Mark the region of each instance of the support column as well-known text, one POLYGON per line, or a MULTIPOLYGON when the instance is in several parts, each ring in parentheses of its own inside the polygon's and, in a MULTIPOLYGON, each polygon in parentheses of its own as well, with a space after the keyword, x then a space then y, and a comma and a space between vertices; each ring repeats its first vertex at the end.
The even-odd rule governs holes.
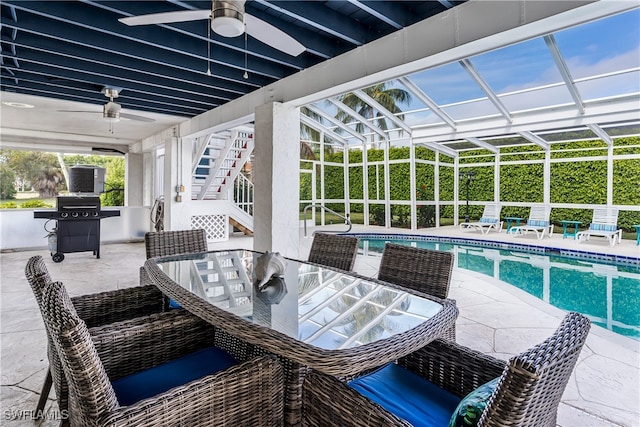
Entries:
POLYGON ((392 216, 390 198, 390 181, 389 148, 389 140, 385 140, 381 142, 384 144, 384 148, 383 152, 384 158, 383 172, 384 182, 384 196, 385 218, 386 228, 392 228, 392 216))
POLYGON ((546 206, 550 204, 550 195, 551 173, 551 159, 550 148, 547 148, 545 152, 545 156, 543 170, 543 176, 544 174, 543 183, 543 202, 546 206))
POLYGON ((258 251, 277 251, 286 257, 298 258, 299 250, 299 164, 300 160, 299 151, 300 138, 299 123, 299 109, 286 106, 280 103, 275 102, 260 106, 255 110, 254 187, 254 249, 258 251))
POLYGON ((435 152, 434 175, 434 198, 435 206, 434 204, 435 214, 435 227, 438 228, 440 227, 440 165, 440 154, 437 152, 435 152))
POLYGON ((410 199, 411 203, 410 210, 411 226, 411 230, 413 231, 417 230, 417 206, 416 202, 417 196, 416 170, 415 155, 415 145, 411 141, 409 146, 410 150, 409 155, 410 177, 410 199))
POLYGON ((494 201, 502 206, 502 202, 500 192, 500 168, 501 156, 499 152, 495 154, 494 171, 494 201))
POLYGON ((459 175, 459 160, 457 156, 454 160, 454 190, 453 188, 454 193, 453 197, 454 217, 454 225, 458 227, 459 221, 458 217, 459 211, 459 180, 460 182, 459 175))
POLYGON ((190 141, 175 137, 165 140, 164 172, 165 176, 164 187, 164 227, 165 231, 174 230, 182 230, 191 229, 191 152, 190 141), (177 191, 181 185, 185 187, 183 192, 177 191))
POLYGON ((125 155, 125 187, 124 202, 125 206, 143 206, 144 186, 144 158, 142 154, 137 154, 129 153, 125 155))
POLYGON ((613 174, 614 170, 613 153, 613 142, 608 146, 607 155, 607 206, 613 206, 613 174))
POLYGON ((343 188, 345 203, 345 216, 350 219, 350 193, 349 170, 349 155, 348 144, 345 144, 344 148, 343 161, 344 175, 343 188))
POLYGON ((156 171, 155 162, 155 150, 151 152, 147 152, 143 154, 143 177, 142 181, 143 195, 142 206, 152 206, 155 199, 155 175, 156 171))
POLYGON ((362 140, 362 161, 363 177, 362 181, 363 189, 363 207, 364 225, 369 227, 369 191, 368 168, 368 148, 366 140, 362 140))

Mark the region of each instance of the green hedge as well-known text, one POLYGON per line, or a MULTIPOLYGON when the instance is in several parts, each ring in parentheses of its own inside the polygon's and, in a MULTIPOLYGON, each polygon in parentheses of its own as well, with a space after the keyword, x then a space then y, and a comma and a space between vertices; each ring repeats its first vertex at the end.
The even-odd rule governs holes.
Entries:
MULTIPOLYGON (((598 156, 606 156, 608 147, 601 140, 584 141, 554 144, 550 159, 567 159, 567 162, 551 162, 550 203, 583 204, 607 204, 607 161, 594 158, 598 156), (588 157, 580 161, 570 161, 578 157, 588 157)), ((544 151, 538 146, 501 147, 502 161, 537 160, 534 164, 500 164, 500 199, 506 204, 510 202, 542 203, 544 195, 543 187, 544 151)), ((615 139, 614 144, 614 154, 638 155, 634 158, 613 160, 613 203, 617 205, 640 205, 640 137, 615 139)), ((469 188, 470 201, 492 201, 494 191, 494 159, 487 150, 474 150, 461 153, 460 165, 469 165, 477 173, 469 188)), ((392 200, 410 200, 410 167, 409 162, 389 165, 390 195, 392 200)), ((416 162, 416 195, 418 201, 434 201, 434 165, 416 162)), ((344 199, 344 177, 343 166, 325 166, 325 198, 344 199)), ((444 201, 453 200, 454 176, 450 158, 442 157, 439 172, 440 199, 444 201)), ((368 192, 370 200, 384 200, 384 167, 368 164, 368 192)), ((593 211, 589 209, 553 208, 550 219, 557 224, 564 219, 582 221, 585 226, 590 222, 593 211)), ((351 166, 349 172, 349 198, 363 199, 362 166, 351 166)), ((633 231, 633 224, 640 224, 640 212, 625 212, 619 214, 618 225, 625 230, 633 231)), ((393 225, 405 225, 409 222, 410 206, 392 206, 393 225)), ((384 204, 373 204, 369 205, 371 221, 380 224, 384 224, 384 204)), ((311 174, 302 173, 300 195, 303 200, 311 199, 311 174)), ((528 218, 530 208, 505 206, 501 215, 528 218)), ((389 160, 409 159, 409 147, 389 148, 389 160)), ((416 159, 435 160, 435 153, 423 147, 416 147, 416 159)), ((370 149, 367 154, 368 162, 383 161, 385 152, 381 149, 370 149)), ((349 165, 362 164, 362 152, 358 150, 349 151, 349 165)), ((325 155, 325 162, 342 162, 343 153, 338 152, 325 155)), ((471 206, 469 215, 473 218, 480 218, 484 206, 471 206)), ((440 216, 453 218, 453 206, 442 206, 440 216)), ((466 185, 462 180, 459 185, 459 200, 466 201, 466 185)), ((362 204, 353 204, 351 212, 362 212, 362 204)), ((458 214, 464 218, 465 208, 462 204, 458 214)))

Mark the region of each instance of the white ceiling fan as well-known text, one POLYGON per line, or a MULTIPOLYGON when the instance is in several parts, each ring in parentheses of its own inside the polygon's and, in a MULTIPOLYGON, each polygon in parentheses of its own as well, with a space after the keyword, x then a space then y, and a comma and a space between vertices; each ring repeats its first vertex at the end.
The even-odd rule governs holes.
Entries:
POLYGON ((192 21, 204 19, 210 19, 211 30, 224 37, 236 37, 246 33, 272 47, 293 56, 297 56, 306 50, 304 46, 292 37, 274 26, 245 12, 245 0, 213 0, 211 10, 188 10, 135 16, 118 19, 123 23, 130 26, 169 23, 192 21))
MULTIPOLYGON (((119 122, 121 119, 145 122, 155 122, 155 119, 147 117, 121 112, 122 106, 113 100, 119 96, 120 88, 103 87, 102 92, 109 100, 103 107, 102 115, 104 120, 111 123, 119 122)), ((95 114, 99 113, 98 111, 78 110, 57 110, 61 112, 86 113, 91 113, 95 114)))

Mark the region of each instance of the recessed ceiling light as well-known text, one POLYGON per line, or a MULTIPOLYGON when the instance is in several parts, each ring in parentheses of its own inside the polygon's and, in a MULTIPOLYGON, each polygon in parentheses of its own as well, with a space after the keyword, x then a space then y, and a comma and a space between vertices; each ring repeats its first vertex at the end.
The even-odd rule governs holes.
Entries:
POLYGON ((14 102, 4 101, 6 102, 2 102, 2 104, 12 107, 16 108, 20 108, 27 109, 34 108, 35 106, 31 104, 24 103, 18 102, 14 102))

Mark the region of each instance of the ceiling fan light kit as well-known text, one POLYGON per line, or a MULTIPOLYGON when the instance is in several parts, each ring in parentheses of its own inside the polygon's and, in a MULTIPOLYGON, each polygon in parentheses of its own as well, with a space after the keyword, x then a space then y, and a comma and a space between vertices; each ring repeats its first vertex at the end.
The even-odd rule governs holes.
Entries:
POLYGON ((210 20, 210 28, 217 34, 223 37, 236 37, 245 33, 276 49, 293 56, 298 56, 307 49, 298 41, 280 29, 260 19, 245 12, 245 0, 212 0, 211 10, 185 10, 119 18, 119 22, 129 26, 176 23, 206 19, 210 20))
POLYGON ((214 0, 212 3, 212 10, 211 29, 216 33, 224 37, 236 37, 241 35, 245 32, 244 19, 244 1, 233 2, 235 3, 214 0))
POLYGON ((120 121, 120 114, 119 116, 121 105, 111 101, 103 106, 103 117, 107 122, 114 123, 120 121))

